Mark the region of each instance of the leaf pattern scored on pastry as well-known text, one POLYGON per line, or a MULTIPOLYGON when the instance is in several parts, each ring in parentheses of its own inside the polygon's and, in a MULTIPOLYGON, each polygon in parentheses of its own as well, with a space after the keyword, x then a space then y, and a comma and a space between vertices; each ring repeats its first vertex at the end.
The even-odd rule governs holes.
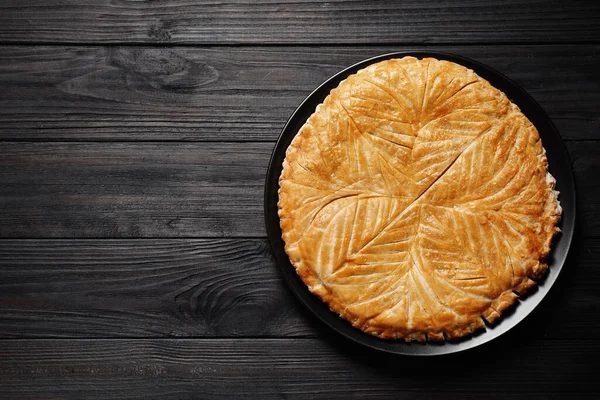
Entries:
POLYGON ((538 131, 506 96, 472 71, 451 62, 407 57, 376 63, 345 79, 316 109, 289 146, 280 179, 279 212, 287 254, 303 281, 336 312, 362 330, 381 337, 423 341, 462 337, 484 327, 484 319, 492 323, 545 273, 550 244, 561 212, 538 131))

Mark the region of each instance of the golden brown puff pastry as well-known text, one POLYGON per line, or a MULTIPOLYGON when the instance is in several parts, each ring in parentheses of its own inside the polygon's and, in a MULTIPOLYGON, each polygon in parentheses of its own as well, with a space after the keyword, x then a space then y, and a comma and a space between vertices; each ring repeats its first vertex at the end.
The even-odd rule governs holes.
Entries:
POLYGON ((484 327, 484 319, 492 323, 548 270, 545 261, 561 213, 553 178, 547 171, 547 160, 536 128, 506 96, 472 71, 449 61, 407 57, 376 63, 347 78, 319 105, 298 133, 287 150, 280 181, 279 212, 286 253, 305 284, 333 310, 359 328, 378 337, 420 341, 462 337, 484 327))

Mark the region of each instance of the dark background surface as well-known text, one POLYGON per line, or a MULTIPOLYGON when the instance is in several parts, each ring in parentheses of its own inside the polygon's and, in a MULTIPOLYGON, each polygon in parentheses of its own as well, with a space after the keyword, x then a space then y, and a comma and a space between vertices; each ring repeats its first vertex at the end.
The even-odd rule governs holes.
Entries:
POLYGON ((600 363, 600 101, 600 7, 594 2, 494 1, 262 1, 190 1, 8 0, 0 3, 0 398, 221 398, 356 397, 384 398, 579 397, 597 395, 600 363), (270 154, 282 127, 297 105, 326 78, 357 61, 386 52, 421 49, 448 52, 469 57, 493 67, 521 85, 543 106, 566 142, 578 187, 578 226, 570 257, 551 293, 530 317, 507 334, 485 346, 457 355, 423 359, 390 356, 366 350, 335 335, 298 303, 284 283, 267 245, 263 214, 263 186, 270 154))

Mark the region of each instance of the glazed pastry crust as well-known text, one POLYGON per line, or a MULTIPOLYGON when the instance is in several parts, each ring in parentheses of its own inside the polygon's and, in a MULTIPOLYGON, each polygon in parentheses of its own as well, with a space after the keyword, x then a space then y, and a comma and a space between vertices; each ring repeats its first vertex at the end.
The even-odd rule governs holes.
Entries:
POLYGON ((361 330, 382 338, 426 341, 460 338, 485 327, 484 320, 492 323, 547 272, 546 260, 561 212, 553 177, 548 172, 546 155, 536 128, 506 96, 472 71, 457 64, 430 58, 407 57, 375 63, 342 81, 316 109, 289 145, 279 182, 279 213, 286 253, 304 283, 335 312, 361 330))

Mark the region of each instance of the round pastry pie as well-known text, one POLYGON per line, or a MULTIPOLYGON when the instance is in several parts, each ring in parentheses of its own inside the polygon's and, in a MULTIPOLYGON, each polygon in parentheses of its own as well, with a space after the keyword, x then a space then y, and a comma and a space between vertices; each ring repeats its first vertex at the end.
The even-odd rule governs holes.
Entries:
POLYGON ((548 268, 545 263, 561 212, 553 178, 548 172, 546 155, 536 128, 505 95, 468 68, 448 61, 408 57, 375 63, 342 81, 313 112, 288 147, 279 182, 279 213, 286 253, 304 283, 334 311, 357 328, 382 338, 427 341, 460 338, 493 323, 518 297, 536 285, 548 268))

